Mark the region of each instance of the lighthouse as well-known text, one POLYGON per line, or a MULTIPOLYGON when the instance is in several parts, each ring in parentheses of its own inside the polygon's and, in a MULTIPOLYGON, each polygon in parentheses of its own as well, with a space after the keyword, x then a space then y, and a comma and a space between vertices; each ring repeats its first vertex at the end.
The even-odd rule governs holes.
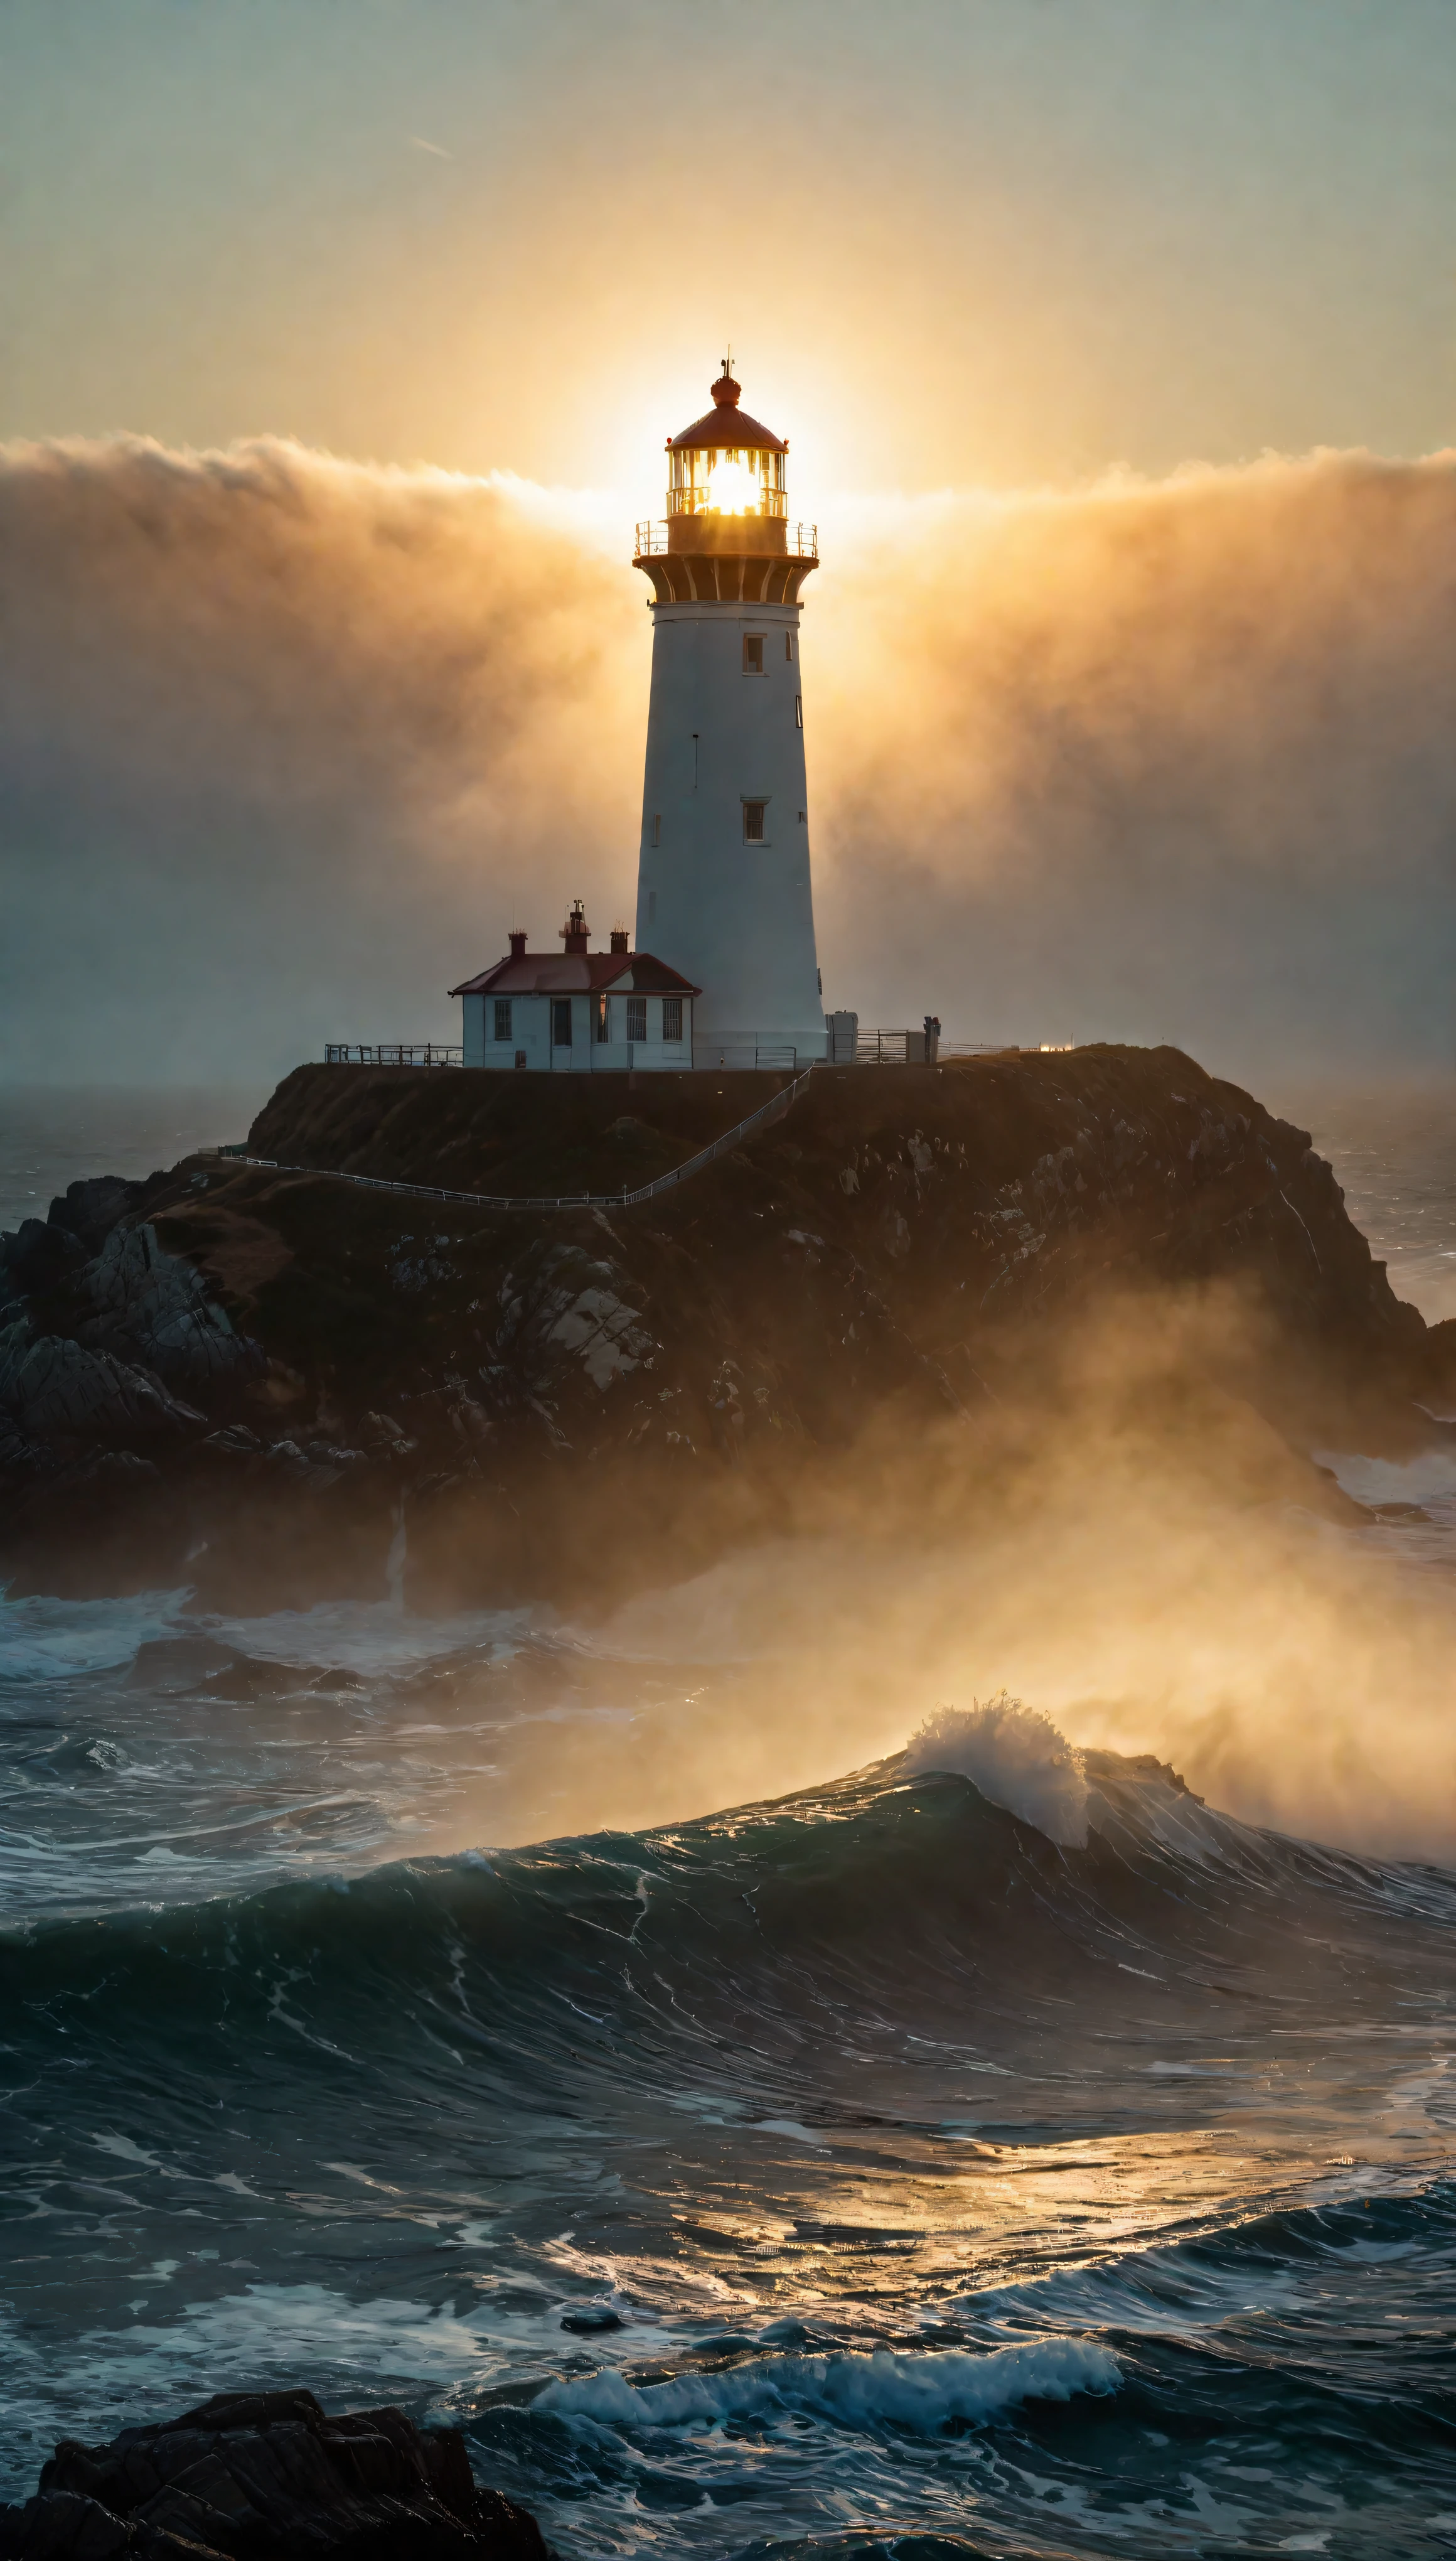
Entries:
POLYGON ((814 528, 788 521, 787 442, 744 413, 727 357, 707 414, 668 441, 667 520, 638 525, 634 563, 652 582, 653 645, 635 930, 637 950, 666 952, 697 989, 692 1056, 700 1067, 784 1067, 825 1056, 826 1034, 813 917, 800 639, 800 589, 819 561, 814 528))

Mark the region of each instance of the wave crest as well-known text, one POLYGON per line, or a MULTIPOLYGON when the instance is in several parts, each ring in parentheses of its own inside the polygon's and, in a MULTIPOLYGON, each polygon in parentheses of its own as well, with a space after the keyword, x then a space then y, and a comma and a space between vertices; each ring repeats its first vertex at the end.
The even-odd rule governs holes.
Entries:
POLYGON ((1085 1847, 1088 1831, 1087 1785, 1082 1757, 1044 1712, 1030 1708, 1003 1690, 985 1704, 975 1700, 969 1712, 942 1706, 926 1719, 906 1746, 905 1769, 912 1775, 948 1774, 969 1778, 985 1798, 1038 1829, 1060 1846, 1085 1847))
POLYGON ((636 2387, 613 2369, 550 2384, 534 2403, 535 2411, 632 2429, 718 2423, 806 2412, 849 2427, 890 2424, 928 2435, 951 2423, 979 2423, 1026 2399, 1065 2401, 1077 2392, 1108 2393, 1118 2389, 1122 2376, 1115 2356, 1097 2342, 1074 2338, 1047 2338, 980 2353, 957 2350, 903 2353, 881 2347, 870 2353, 776 2354, 711 2373, 695 2372, 636 2387))

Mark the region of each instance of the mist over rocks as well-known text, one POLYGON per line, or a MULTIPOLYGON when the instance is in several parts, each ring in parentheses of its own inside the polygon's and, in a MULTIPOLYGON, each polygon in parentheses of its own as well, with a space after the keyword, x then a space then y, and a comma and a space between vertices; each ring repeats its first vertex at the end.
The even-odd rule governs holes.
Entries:
POLYGON ((1006 1055, 941 1070, 821 1070, 789 1113, 684 1184, 632 1209, 489 1210, 398 1197, 327 1179, 331 1169, 509 1195, 623 1192, 682 1162, 764 1099, 762 1078, 504 1078, 484 1072, 300 1068, 277 1090, 251 1133, 266 1167, 196 1158, 146 1185, 88 1263, 55 1203, 71 1252, 62 1280, 12 1301, 0 1346, 5 1564, 16 1589, 103 1590, 185 1579, 220 1606, 381 1593, 402 1530, 415 1606, 542 1599, 590 1610, 650 1579, 700 1571, 737 1544, 845 1515, 870 1471, 888 1528, 967 1519, 1035 1469, 1039 1435, 1153 1436, 1239 1501, 1282 1499, 1361 1518, 1307 1453, 1320 1443, 1407 1451, 1441 1433, 1416 1401, 1443 1362, 1442 1335, 1395 1298, 1307 1136, 1176 1052, 1096 1048, 1061 1056, 1006 1055), (108 1502, 101 1453, 147 1474, 108 1502))

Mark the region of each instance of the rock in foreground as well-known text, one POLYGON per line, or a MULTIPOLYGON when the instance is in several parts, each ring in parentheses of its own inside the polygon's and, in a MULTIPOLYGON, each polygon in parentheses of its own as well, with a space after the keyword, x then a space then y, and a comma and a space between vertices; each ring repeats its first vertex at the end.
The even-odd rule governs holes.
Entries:
POLYGON ((508 2498, 475 2484, 458 2431, 420 2431, 396 2407, 329 2417, 309 2391, 296 2391, 221 2396, 167 2424, 126 2429, 109 2445, 97 2448, 65 2441, 44 2469, 38 2493, 22 2508, 0 2510, 0 2561, 299 2561, 303 2554, 358 2561, 549 2561, 535 2518, 508 2498))

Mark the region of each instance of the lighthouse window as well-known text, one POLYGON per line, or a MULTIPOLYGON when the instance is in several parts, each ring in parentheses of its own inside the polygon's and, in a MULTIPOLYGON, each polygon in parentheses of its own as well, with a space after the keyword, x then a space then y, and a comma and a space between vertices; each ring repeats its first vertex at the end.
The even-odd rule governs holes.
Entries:
POLYGON ((627 1036, 628 1042, 640 1042, 646 1040, 646 996, 630 996, 626 1000, 627 1036))
POLYGON ((762 675, 764 671, 764 644, 762 635, 744 634, 742 642, 742 669, 745 674, 762 675))
POLYGON ((663 1001, 663 1041, 680 1042, 683 1036, 683 1003, 681 997, 666 997, 663 1001))
POLYGON ((552 1032, 553 1046, 570 1048, 572 1041, 571 1016, 571 1003, 569 998, 561 998, 552 1000, 552 1032))
POLYGON ((786 631, 784 635, 784 652, 786 661, 792 661, 792 635, 786 631))
POLYGON ((660 814, 654 814, 652 821, 652 844, 655 848, 661 845, 661 837, 662 819, 660 814))
POLYGON ((512 1039, 512 1006, 510 1000, 496 999, 494 1003, 494 1038, 497 1043, 509 1043, 512 1039))
POLYGON ((802 694, 795 697, 796 721, 797 726, 801 731, 803 727, 803 715, 802 694))
POLYGON ((744 800, 742 804, 743 814, 743 837, 745 842, 760 843, 764 841, 765 829, 766 802, 759 800, 744 800))

